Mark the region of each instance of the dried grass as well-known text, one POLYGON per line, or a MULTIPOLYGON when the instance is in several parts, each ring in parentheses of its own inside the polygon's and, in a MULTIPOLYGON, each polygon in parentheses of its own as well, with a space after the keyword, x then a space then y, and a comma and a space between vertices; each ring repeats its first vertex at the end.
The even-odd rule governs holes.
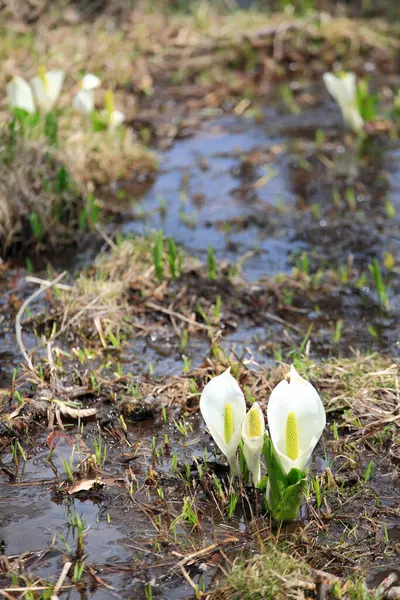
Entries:
POLYGON ((78 132, 69 136, 66 140, 64 147, 67 163, 72 174, 80 183, 85 184, 92 182, 97 185, 103 185, 111 182, 136 176, 141 172, 149 173, 156 170, 157 164, 154 154, 145 149, 140 143, 136 142, 130 129, 119 132, 78 132))
POLYGON ((69 189, 58 192, 56 187, 57 174, 63 165, 62 158, 59 153, 47 147, 44 143, 31 141, 21 138, 16 140, 14 148, 10 151, 8 133, 3 130, 0 134, 0 240, 3 257, 7 254, 12 246, 33 247, 48 242, 51 246, 61 245, 71 240, 71 233, 76 224, 76 220, 82 203, 81 191, 78 185, 69 178, 69 189), (43 232, 43 239, 34 238, 29 222, 32 213, 36 214, 43 232))

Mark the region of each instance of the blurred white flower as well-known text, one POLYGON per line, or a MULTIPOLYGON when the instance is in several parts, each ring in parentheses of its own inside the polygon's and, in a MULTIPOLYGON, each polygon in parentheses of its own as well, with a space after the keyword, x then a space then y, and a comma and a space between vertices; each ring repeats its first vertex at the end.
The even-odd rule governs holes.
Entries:
POLYGON ((36 111, 32 90, 28 82, 21 77, 17 76, 12 79, 8 84, 6 88, 8 100, 10 107, 25 110, 27 113, 32 114, 36 111))
POLYGON ((344 73, 339 76, 329 73, 324 73, 323 78, 326 86, 329 92, 338 104, 341 110, 344 121, 355 133, 359 134, 363 130, 364 121, 360 113, 357 102, 357 92, 356 77, 354 73, 344 73))
POLYGON ((65 76, 64 72, 60 70, 46 72, 45 68, 42 64, 38 69, 38 75, 31 79, 31 85, 38 105, 41 110, 46 113, 51 111, 54 107, 60 95, 65 76))
POLYGON ((107 90, 105 94, 105 111, 102 112, 106 120, 106 122, 110 131, 114 130, 125 121, 125 115, 121 112, 115 109, 115 105, 114 96, 112 90, 107 90))
POLYGON ((93 74, 87 73, 82 79, 79 84, 79 90, 72 100, 72 105, 74 109, 81 113, 85 115, 91 115, 94 109, 94 89, 101 85, 101 80, 93 74))

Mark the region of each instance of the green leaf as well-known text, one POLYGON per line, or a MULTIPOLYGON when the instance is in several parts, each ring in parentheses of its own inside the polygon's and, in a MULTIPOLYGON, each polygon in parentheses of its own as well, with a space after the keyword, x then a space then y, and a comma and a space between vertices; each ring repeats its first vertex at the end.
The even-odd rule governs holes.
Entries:
POLYGON ((266 435, 264 439, 263 454, 266 462, 268 474, 268 493, 266 499, 267 507, 275 520, 280 521, 296 520, 306 483, 304 472, 294 468, 286 475, 282 467, 269 436, 266 435))
POLYGON ((295 484, 289 486, 285 489, 277 508, 271 511, 274 519, 278 521, 292 521, 297 518, 301 501, 305 488, 307 479, 304 477, 295 484))

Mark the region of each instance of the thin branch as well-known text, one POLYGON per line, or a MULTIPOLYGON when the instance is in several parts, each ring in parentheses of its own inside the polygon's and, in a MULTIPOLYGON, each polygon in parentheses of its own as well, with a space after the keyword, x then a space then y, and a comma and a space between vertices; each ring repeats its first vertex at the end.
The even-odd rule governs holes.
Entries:
POLYGON ((24 301, 17 314, 15 328, 16 326, 16 337, 18 345, 23 356, 30 370, 34 371, 33 363, 32 363, 22 339, 22 331, 21 320, 23 317, 25 311, 29 304, 39 296, 45 291, 51 287, 57 284, 66 274, 66 272, 62 272, 55 280, 48 282, 43 282, 43 286, 37 290, 30 296, 24 301))

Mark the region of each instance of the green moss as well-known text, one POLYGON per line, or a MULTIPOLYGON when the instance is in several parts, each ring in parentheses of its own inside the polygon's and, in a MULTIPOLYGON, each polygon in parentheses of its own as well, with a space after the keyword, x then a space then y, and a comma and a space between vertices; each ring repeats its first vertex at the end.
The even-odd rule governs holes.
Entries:
POLYGON ((309 568, 303 563, 272 544, 267 545, 263 553, 255 556, 249 560, 238 559, 234 562, 226 582, 230 588, 227 597, 231 600, 282 600, 287 598, 289 588, 294 592, 293 582, 311 580, 309 568))

